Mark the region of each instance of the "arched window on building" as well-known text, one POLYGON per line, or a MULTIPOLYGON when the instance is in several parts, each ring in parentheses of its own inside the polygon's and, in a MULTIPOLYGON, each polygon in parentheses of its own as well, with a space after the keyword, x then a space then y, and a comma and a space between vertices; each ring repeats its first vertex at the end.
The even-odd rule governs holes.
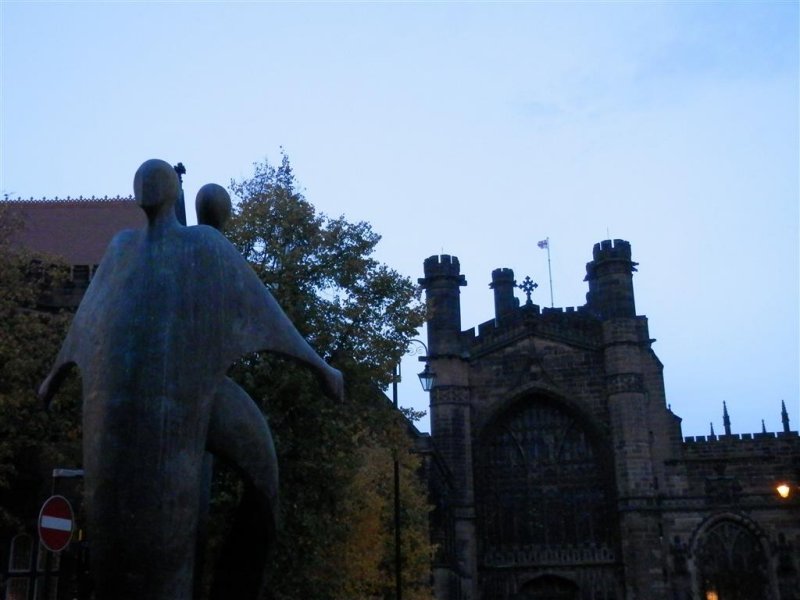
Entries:
POLYGON ((756 535, 745 527, 731 520, 721 520, 703 533, 697 543, 694 556, 701 598, 719 600, 739 600, 766 599, 770 598, 767 558, 760 542, 756 535))
POLYGON ((600 450, 600 445, 577 418, 557 403, 545 397, 535 397, 519 403, 498 418, 482 437, 476 457, 476 491, 479 509, 479 525, 485 553, 520 551, 549 551, 568 548, 609 549, 614 548, 615 514, 612 509, 613 471, 600 450))

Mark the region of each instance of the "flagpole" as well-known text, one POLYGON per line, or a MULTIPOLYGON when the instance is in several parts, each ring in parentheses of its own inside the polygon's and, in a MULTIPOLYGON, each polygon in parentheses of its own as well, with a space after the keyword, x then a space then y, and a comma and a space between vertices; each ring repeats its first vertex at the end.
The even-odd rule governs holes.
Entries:
POLYGON ((543 240, 537 242, 537 246, 541 249, 546 249, 548 258, 548 271, 550 288, 551 304, 551 308, 554 308, 553 289, 552 279, 551 260, 550 253, 549 236, 543 240))
POLYGON ((555 307, 554 306, 553 293, 552 274, 551 267, 550 252, 549 237, 546 238, 546 243, 548 259, 548 265, 549 283, 551 299, 551 308, 555 307))

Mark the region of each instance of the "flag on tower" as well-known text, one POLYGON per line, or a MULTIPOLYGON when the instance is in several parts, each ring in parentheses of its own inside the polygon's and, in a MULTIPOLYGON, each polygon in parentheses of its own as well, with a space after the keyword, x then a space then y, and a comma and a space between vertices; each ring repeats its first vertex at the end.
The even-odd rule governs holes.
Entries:
POLYGON ((549 237, 548 239, 542 240, 537 243, 538 247, 541 249, 545 249, 549 247, 549 237))

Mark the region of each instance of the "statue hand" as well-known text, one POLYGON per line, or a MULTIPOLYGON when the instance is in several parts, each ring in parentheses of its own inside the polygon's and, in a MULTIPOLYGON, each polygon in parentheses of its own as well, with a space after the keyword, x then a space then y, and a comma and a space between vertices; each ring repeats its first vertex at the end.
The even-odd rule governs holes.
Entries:
POLYGON ((46 410, 50 404, 58 386, 57 382, 55 380, 55 372, 51 372, 41 384, 37 391, 38 398, 43 404, 46 410))
POLYGON ((71 362, 59 364, 53 368, 39 387, 37 393, 39 400, 43 402, 45 410, 48 408, 54 396, 61 386, 69 371, 75 364, 71 362))
POLYGON ((342 373, 335 368, 329 367, 324 379, 325 392, 332 398, 340 402, 344 401, 344 381, 342 373))

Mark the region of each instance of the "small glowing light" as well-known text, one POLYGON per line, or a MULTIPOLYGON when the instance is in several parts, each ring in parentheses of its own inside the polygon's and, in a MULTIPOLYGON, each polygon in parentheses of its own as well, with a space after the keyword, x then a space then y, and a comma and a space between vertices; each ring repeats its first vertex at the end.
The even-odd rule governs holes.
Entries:
POLYGON ((791 489, 789 485, 785 483, 783 483, 777 486, 776 485, 776 490, 780 497, 785 499, 790 495, 791 489))
POLYGON ((718 595, 716 591, 714 590, 708 590, 705 595, 706 599, 707 600, 718 600, 718 595))

